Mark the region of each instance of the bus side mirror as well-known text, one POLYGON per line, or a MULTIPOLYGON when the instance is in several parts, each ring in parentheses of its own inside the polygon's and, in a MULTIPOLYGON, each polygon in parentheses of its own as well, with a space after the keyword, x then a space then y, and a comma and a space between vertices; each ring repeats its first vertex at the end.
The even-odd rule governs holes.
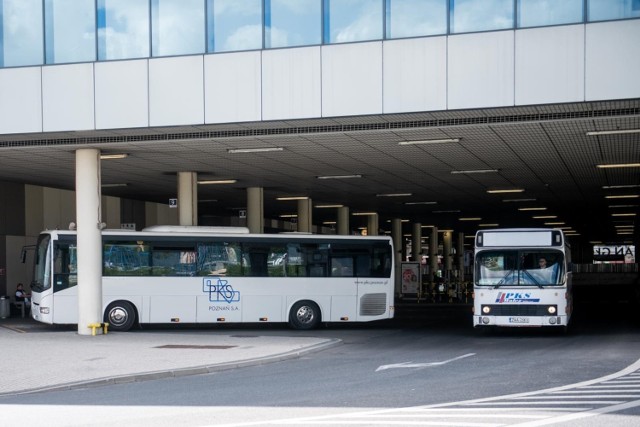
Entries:
POLYGON ((23 265, 26 261, 27 250, 35 250, 36 246, 37 245, 25 245, 27 246, 23 246, 21 250, 20 257, 21 263, 23 263, 23 265))

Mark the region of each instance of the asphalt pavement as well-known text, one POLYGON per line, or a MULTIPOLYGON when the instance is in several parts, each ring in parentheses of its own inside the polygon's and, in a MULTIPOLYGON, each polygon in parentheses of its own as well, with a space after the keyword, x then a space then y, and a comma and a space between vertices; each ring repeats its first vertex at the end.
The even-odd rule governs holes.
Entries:
POLYGON ((299 357, 309 352, 318 351, 340 344, 341 340, 309 336, 300 331, 265 329, 263 334, 260 329, 183 327, 143 329, 126 332, 109 332, 105 335, 78 335, 76 326, 45 325, 28 318, 14 317, 0 319, 0 347, 4 368, 0 376, 0 396, 50 390, 58 390, 208 373, 245 366, 257 365, 299 357))

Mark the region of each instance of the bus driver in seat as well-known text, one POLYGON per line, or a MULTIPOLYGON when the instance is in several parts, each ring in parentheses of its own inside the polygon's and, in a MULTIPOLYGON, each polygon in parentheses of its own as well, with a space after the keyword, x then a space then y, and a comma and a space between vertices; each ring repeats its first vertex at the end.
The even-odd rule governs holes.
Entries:
POLYGON ((548 267, 546 259, 543 257, 541 257, 538 262, 539 266, 540 269, 544 269, 548 267))

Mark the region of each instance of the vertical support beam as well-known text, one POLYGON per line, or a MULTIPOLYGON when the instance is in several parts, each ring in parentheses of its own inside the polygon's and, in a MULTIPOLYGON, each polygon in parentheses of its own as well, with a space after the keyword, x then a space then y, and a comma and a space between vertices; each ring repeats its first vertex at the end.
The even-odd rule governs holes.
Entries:
POLYGON ((298 231, 303 232, 312 233, 312 199, 304 199, 302 200, 298 200, 298 218, 297 216, 298 224, 298 231))
POLYGON ((379 234, 379 216, 376 212, 376 214, 368 216, 368 218, 367 235, 372 236, 378 236, 379 234))
POLYGON ((419 262, 421 261, 422 234, 422 230, 421 223, 414 223, 412 229, 412 260, 419 262))
POLYGON ((458 239, 456 252, 457 258, 458 280, 463 283, 464 279, 464 233, 459 231, 458 235, 458 239))
POLYGON ((93 323, 101 323, 103 318, 102 307, 102 279, 101 200, 101 182, 100 151, 96 149, 78 149, 76 153, 76 208, 77 246, 78 312, 78 335, 91 335, 91 329, 87 326, 93 323))
POLYGON ((338 208, 337 215, 337 235, 350 235, 350 217, 349 208, 344 206, 338 208))
POLYGON ((391 222, 391 235, 394 247, 394 251, 393 258, 394 256, 395 273, 395 293, 400 295, 401 291, 401 279, 400 281, 401 268, 400 264, 402 261, 402 244, 403 240, 402 231, 402 224, 401 219, 397 218, 393 218, 391 222))
POLYGON ((190 226, 196 226, 197 224, 198 213, 197 204, 197 172, 178 172, 178 199, 179 225, 190 226))
POLYGON ((444 266, 445 274, 449 274, 452 269, 452 231, 445 231, 443 234, 443 255, 444 263, 443 261, 444 266))
POLYGON ((430 270, 430 275, 431 281, 433 281, 438 270, 438 228, 434 226, 431 232, 431 237, 429 243, 429 248, 430 270))
POLYGON ((264 233, 264 217, 263 212, 264 208, 263 195, 263 187, 247 187, 247 225, 251 233, 261 234, 264 233))

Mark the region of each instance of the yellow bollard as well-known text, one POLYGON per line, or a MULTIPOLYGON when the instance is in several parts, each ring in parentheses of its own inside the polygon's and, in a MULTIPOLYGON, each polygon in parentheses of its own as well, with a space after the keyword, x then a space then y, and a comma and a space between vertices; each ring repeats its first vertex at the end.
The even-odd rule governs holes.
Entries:
POLYGON ((108 329, 109 323, 105 323, 107 322, 103 323, 103 334, 107 335, 106 334, 108 333, 108 329))
POLYGON ((100 328, 101 326, 101 324, 99 323, 92 323, 87 326, 92 329, 92 335, 95 336, 96 334, 96 328, 100 328))

